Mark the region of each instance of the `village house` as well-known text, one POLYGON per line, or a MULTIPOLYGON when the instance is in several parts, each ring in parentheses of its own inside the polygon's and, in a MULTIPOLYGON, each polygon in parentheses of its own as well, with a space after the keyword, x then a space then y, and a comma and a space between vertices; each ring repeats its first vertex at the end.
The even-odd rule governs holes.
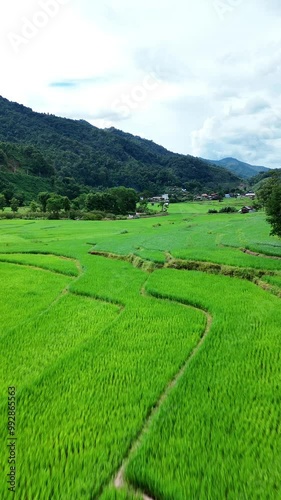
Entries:
POLYGON ((250 192, 245 195, 246 197, 251 199, 254 200, 256 195, 254 194, 256 193, 250 192))
POLYGON ((169 203, 169 195, 167 194, 163 194, 162 196, 158 196, 150 198, 148 201, 152 203, 159 203, 164 201, 168 203, 169 203))
POLYGON ((239 211, 239 212, 244 214, 249 213, 251 213, 255 211, 253 207, 247 206, 242 207, 239 211))

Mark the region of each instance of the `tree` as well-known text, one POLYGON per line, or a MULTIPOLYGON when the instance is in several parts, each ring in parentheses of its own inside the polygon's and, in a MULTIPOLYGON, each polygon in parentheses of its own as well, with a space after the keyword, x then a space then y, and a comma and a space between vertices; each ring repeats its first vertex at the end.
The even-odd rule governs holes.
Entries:
POLYGON ((87 195, 85 205, 87 210, 91 211, 92 210, 96 210, 105 212, 116 213, 120 213, 118 212, 117 201, 116 196, 112 195, 109 191, 104 193, 90 193, 87 195))
POLYGON ((25 194, 22 192, 16 192, 14 196, 19 202, 19 207, 22 207, 24 204, 25 198, 25 194))
POLYGON ((112 188, 107 192, 115 198, 117 206, 116 205, 115 211, 111 210, 115 213, 121 214, 125 214, 129 212, 135 212, 137 203, 139 198, 135 190, 131 188, 126 188, 122 186, 117 188, 112 188))
POLYGON ((272 177, 263 182, 263 183, 258 189, 256 194, 259 201, 264 208, 266 208, 266 205, 269 198, 272 192, 274 185, 274 181, 273 177, 272 177))
POLYGON ((72 200, 72 207, 75 209, 84 209, 85 207, 87 196, 88 195, 84 193, 79 196, 79 197, 72 200))
POLYGON ((59 213, 64 207, 64 197, 61 196, 56 194, 54 194, 48 199, 46 209, 47 207, 47 211, 51 213, 54 218, 59 218, 59 213))
POLYGON ((271 226, 272 227, 271 234, 281 237, 281 182, 274 186, 266 204, 266 209, 267 219, 271 226))
POLYGON ((38 207, 37 203, 33 200, 32 202, 31 200, 30 207, 30 211, 32 212, 36 212, 38 207))
POLYGON ((81 186, 77 183, 73 177, 65 176, 67 177, 62 177, 56 180, 56 190, 59 194, 63 196, 67 196, 70 200, 72 200, 76 198, 80 195, 81 191, 81 186))
POLYGON ((0 194, 0 208, 3 212, 4 210, 4 209, 6 205, 6 199, 4 195, 2 194, 0 194))
POLYGON ((71 206, 69 198, 66 196, 64 196, 62 201, 63 207, 65 211, 66 212, 70 210, 71 206))
POLYGON ((101 194, 99 193, 90 193, 86 196, 85 205, 86 210, 90 211, 95 210, 101 210, 101 194))
POLYGON ((161 212, 167 212, 168 207, 168 203, 164 201, 162 201, 157 205, 161 208, 161 212))
POLYGON ((257 192, 258 199, 262 204, 265 208, 267 216, 267 220, 270 224, 272 228, 271 234, 281 237, 281 173, 278 169, 272 173, 270 178, 265 181, 257 192))
POLYGON ((146 213, 148 209, 148 201, 145 199, 144 199, 140 201, 138 211, 141 213, 146 213))
POLYGON ((41 205, 43 213, 44 211, 44 214, 47 210, 47 203, 49 199, 51 196, 51 194, 47 192, 40 192, 38 195, 38 200, 41 205))
POLYGON ((129 212, 136 212, 136 204, 138 200, 138 196, 135 190, 131 188, 119 187, 109 189, 105 192, 101 193, 90 193, 87 195, 85 205, 87 210, 95 210, 117 214, 125 214, 129 212))
POLYGON ((13 197, 10 203, 11 208, 14 213, 17 212, 20 204, 18 199, 14 197, 13 197))
POLYGON ((4 190, 3 193, 5 197, 7 206, 9 206, 11 202, 11 200, 14 196, 14 191, 10 188, 8 188, 4 190))

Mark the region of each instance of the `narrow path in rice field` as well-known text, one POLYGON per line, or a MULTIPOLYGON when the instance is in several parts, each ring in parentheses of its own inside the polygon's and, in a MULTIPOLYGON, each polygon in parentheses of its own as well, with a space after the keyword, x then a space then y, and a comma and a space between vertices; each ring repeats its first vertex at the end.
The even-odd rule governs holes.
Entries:
POLYGON ((32 269, 34 270, 38 270, 43 272, 55 274, 59 275, 68 276, 70 280, 71 279, 75 279, 80 278, 81 275, 79 271, 79 275, 77 277, 73 276, 70 276, 63 272, 57 271, 59 270, 54 270, 48 269, 44 267, 38 266, 31 264, 17 262, 9 260, 2 260, 0 257, 0 262, 5 263, 11 264, 12 265, 19 266, 32 269))
POLYGON ((83 270, 81 264, 79 260, 74 258, 66 257, 62 255, 50 253, 46 253, 20 252, 10 252, 8 253, 4 252, 0 252, 0 262, 4 262, 17 265, 28 267, 35 269, 52 272, 52 273, 65 275, 79 278, 83 274, 83 270), (69 274, 60 270, 56 269, 52 269, 43 265, 37 265, 30 263, 18 260, 17 258, 21 258, 32 257, 31 258, 42 257, 49 257, 58 259, 62 261, 67 261, 73 263, 76 268, 77 272, 77 276, 69 274))
MULTIPOLYGON (((75 264, 77 271, 77 276, 69 275, 65 273, 58 270, 48 268, 37 265, 5 259, 1 260, 1 253, 0 256, 0 262, 9 264, 14 266, 18 266, 50 274, 65 276, 70 280, 68 284, 64 287, 53 301, 44 309, 38 313, 36 317, 39 318, 46 314, 64 297, 68 294, 73 295, 84 298, 85 296, 77 291, 73 292, 69 288, 78 281, 84 274, 82 266, 78 259, 70 258, 54 254, 48 254, 20 253, 12 253, 10 255, 12 256, 16 255, 20 256, 21 255, 33 257, 39 256, 46 255, 50 257, 55 257, 59 259, 67 260, 75 264)), ((104 299, 87 295, 87 297, 93 300, 103 302, 108 302, 104 299)), ((21 322, 21 327, 33 320, 32 316, 22 323, 21 322)), ((123 304, 119 303, 115 303, 119 308, 120 313, 124 308, 123 304)), ((10 330, 15 329, 12 326, 11 329, 8 329, 6 333, 9 334, 10 330)))
MULTIPOLYGON (((167 301, 179 303, 183 307, 199 310, 205 314, 206 318, 206 327, 200 340, 189 355, 188 357, 179 371, 168 384, 145 422, 142 429, 134 443, 132 445, 127 456, 124 460, 114 480, 114 486, 118 490, 130 485, 126 483, 125 476, 125 469, 130 457, 140 446, 144 435, 148 432, 152 421, 162 405, 167 399, 173 389, 184 375, 191 361, 196 355, 206 338, 211 328, 212 322, 212 316, 207 312, 201 309, 183 304, 175 300, 173 301, 169 299, 160 299, 167 301)), ((140 293, 144 296, 154 297, 146 291, 145 283, 140 293)), ((143 500, 154 500, 143 492, 141 492, 143 500)), ((140 492, 135 491, 136 494, 140 494, 140 492)))
MULTIPOLYGON (((137 450, 141 444, 144 436, 151 428, 152 422, 157 415, 164 402, 168 399, 175 387, 186 372, 187 369, 191 361, 197 354, 211 328, 212 320, 211 315, 199 307, 192 307, 181 303, 176 299, 163 299, 162 300, 167 302, 173 302, 179 304, 183 307, 190 308, 200 311, 206 315, 206 327, 204 331, 204 322, 202 326, 202 335, 196 346, 185 361, 183 359, 183 365, 175 376, 168 383, 162 394, 159 398, 155 398, 155 404, 152 408, 149 415, 143 419, 138 436, 131 441, 133 444, 128 452, 122 458, 122 454, 119 463, 123 460, 123 465, 119 471, 114 483, 117 490, 128 487, 130 488, 130 482, 126 483, 124 477, 124 472, 128 462, 131 458, 131 454, 137 450)), ((79 280, 84 273, 80 265, 80 271, 78 277, 70 277, 70 282, 59 295, 56 300, 56 301, 49 305, 49 309, 65 294, 72 294, 70 287, 79 280)), ((85 297, 86 296, 95 300, 103 301, 103 298, 93 297, 83 294, 78 291, 73 294, 81 297, 85 297)), ((145 297, 156 298, 152 295, 145 290, 144 285, 140 293, 145 297)), ((142 497, 145 500, 151 500, 153 498, 146 496, 143 492, 142 497)), ((137 287, 137 292, 138 294, 141 287, 137 287)), ((121 309, 123 309, 125 305, 121 305, 121 309)), ((117 470, 118 462, 116 468, 111 470, 117 470)), ((94 276, 94 273, 88 273, 94 276)), ((39 268, 37 269, 44 270, 43 268, 39 268)), ((146 491, 144 487, 142 491, 146 491)), ((44 312, 39 313, 44 315, 44 312)), ((136 495, 138 493, 135 489, 136 495)), ((26 267, 31 267, 27 265, 26 267)))
MULTIPOLYGON (((212 326, 212 317, 210 314, 199 307, 194 307, 194 309, 201 310, 206 315, 207 321, 206 328, 204 333, 197 345, 190 354, 181 369, 169 383, 156 404, 152 409, 143 426, 139 434, 132 444, 130 449, 111 485, 116 491, 120 491, 120 496, 126 492, 131 495, 130 498, 137 497, 146 500, 153 500, 153 496, 148 496, 145 492, 145 488, 138 489, 135 485, 133 486, 130 480, 125 478, 127 466, 130 461, 133 454, 141 447, 144 438, 151 428, 152 423, 165 402, 169 397, 177 384, 186 373, 186 371, 191 361, 196 355, 204 342, 212 326)), ((268 285, 266 286, 260 281, 255 279, 254 284, 260 288, 264 288, 268 292, 273 293, 273 288, 268 285)), ((141 291, 141 295, 149 297, 154 296, 147 292, 145 289, 146 284, 145 284, 141 291)), ((182 303, 174 299, 168 299, 166 298, 162 300, 170 300, 173 302, 182 303)), ((185 305, 186 308, 191 306, 185 305)), ((157 296, 158 299, 162 297, 157 296)), ((244 279, 243 281, 249 281, 244 279)))

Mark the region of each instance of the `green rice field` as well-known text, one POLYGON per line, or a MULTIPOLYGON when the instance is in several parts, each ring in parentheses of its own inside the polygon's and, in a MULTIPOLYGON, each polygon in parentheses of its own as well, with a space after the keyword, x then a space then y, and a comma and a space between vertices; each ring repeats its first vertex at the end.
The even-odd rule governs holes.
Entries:
POLYGON ((50 221, 0 220, 0 227, 0 416, 1 451, 0 498, 26 500, 74 500, 78 499, 131 500, 145 498, 157 500, 219 499, 281 499, 281 240, 272 236, 263 212, 248 214, 207 214, 212 204, 192 203, 171 205, 168 215, 121 221, 50 221), (15 395, 9 407, 9 387, 15 395))

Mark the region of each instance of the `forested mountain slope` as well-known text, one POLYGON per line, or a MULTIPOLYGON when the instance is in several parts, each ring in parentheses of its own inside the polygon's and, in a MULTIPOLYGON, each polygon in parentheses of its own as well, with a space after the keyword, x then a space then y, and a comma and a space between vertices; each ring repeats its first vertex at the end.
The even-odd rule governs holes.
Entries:
POLYGON ((214 165, 212 166, 198 158, 172 153, 151 141, 142 139, 112 128, 103 130, 95 127, 83 120, 73 120, 35 112, 24 106, 0 97, 0 141, 6 145, 0 144, 0 157, 2 157, 1 176, 1 186, 8 187, 11 183, 11 176, 14 176, 14 185, 16 176, 37 176, 52 183, 54 190, 73 198, 79 195, 81 191, 93 188, 103 189, 114 186, 132 187, 139 191, 149 190, 154 195, 170 186, 186 187, 186 183, 197 182, 202 189, 225 189, 237 186, 240 181, 238 177, 224 169, 214 165), (35 159, 39 160, 41 154, 41 167, 35 159), (13 145, 17 145, 18 149, 13 149, 13 145), (13 163, 18 166, 13 170, 13 163))

